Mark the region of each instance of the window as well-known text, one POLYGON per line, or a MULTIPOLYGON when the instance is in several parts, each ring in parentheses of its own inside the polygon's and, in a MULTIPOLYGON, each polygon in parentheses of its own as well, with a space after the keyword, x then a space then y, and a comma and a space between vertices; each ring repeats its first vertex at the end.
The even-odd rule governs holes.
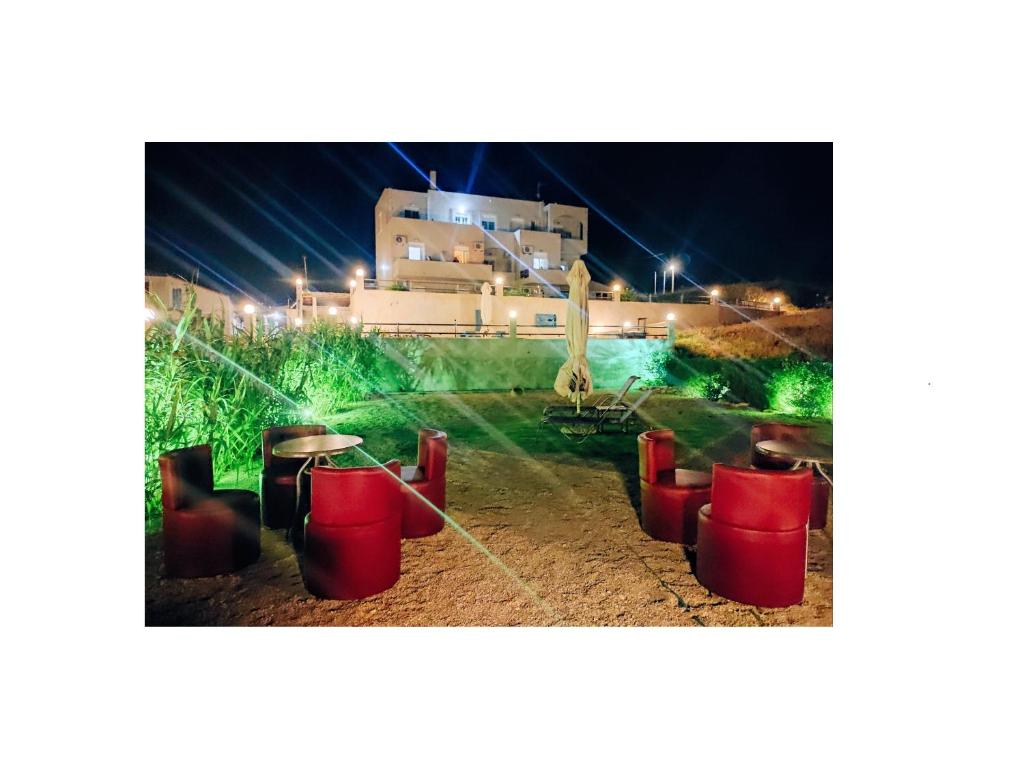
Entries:
POLYGON ((471 224, 471 218, 469 213, 463 212, 453 212, 452 219, 453 223, 460 224, 471 224))
POLYGON ((549 269, 549 264, 547 254, 543 252, 535 252, 533 259, 533 269, 549 269))
POLYGON ((489 231, 494 231, 496 228, 496 216, 489 214, 481 215, 481 225, 484 230, 489 231))
POLYGON ((524 221, 522 217, 512 217, 510 220, 510 230, 514 231, 522 229, 524 225, 524 221))
POLYGON ((424 253, 422 244, 418 243, 410 243, 408 247, 408 258, 411 260, 424 260, 424 253))
POLYGON ((468 263, 469 249, 465 246, 460 245, 454 248, 454 261, 461 263, 468 263))
POLYGON ((180 288, 172 288, 171 295, 172 310, 183 310, 183 305, 182 300, 183 294, 183 290, 180 288))
POLYGON ((417 206, 407 206, 403 212, 403 217, 409 219, 420 219, 420 214, 419 210, 417 206))

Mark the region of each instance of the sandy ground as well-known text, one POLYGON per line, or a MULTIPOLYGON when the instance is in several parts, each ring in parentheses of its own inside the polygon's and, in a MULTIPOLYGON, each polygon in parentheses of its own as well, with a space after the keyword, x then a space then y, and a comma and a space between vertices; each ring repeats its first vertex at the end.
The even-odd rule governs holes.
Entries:
POLYGON ((229 576, 181 581, 162 578, 161 534, 146 536, 146 625, 454 625, 773 626, 780 625, 831 626, 832 620, 832 562, 831 517, 828 532, 811 531, 804 604, 784 609, 758 609, 718 598, 699 585, 680 547, 650 539, 639 529, 636 467, 572 465, 452 446, 448 468, 448 514, 501 564, 493 560, 449 525, 435 537, 402 542, 402 576, 388 592, 360 601, 317 600, 305 592, 295 553, 278 532, 263 531, 263 553, 258 563, 229 576))

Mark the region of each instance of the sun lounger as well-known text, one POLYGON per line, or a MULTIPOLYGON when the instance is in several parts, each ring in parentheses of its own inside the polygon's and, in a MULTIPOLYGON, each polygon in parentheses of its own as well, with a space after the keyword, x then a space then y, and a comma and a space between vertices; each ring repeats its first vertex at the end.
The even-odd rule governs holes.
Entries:
POLYGON ((632 403, 620 409, 601 409, 594 406, 584 406, 577 414, 575 407, 553 408, 546 409, 541 424, 556 425, 566 436, 581 441, 592 434, 610 432, 627 432, 638 424, 638 410, 653 393, 653 390, 646 390, 632 403))

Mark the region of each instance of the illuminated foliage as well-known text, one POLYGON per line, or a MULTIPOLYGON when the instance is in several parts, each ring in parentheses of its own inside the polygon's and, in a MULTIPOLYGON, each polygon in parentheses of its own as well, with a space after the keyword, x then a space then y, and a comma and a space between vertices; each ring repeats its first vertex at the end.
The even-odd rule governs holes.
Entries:
POLYGON ((767 392, 769 405, 772 410, 809 419, 832 419, 833 384, 832 363, 821 361, 810 362, 802 361, 787 361, 781 369, 768 379, 765 387, 767 392))
POLYGON ((322 423, 353 401, 364 400, 379 392, 385 375, 394 380, 395 372, 387 373, 388 359, 379 353, 377 336, 364 337, 345 326, 314 324, 302 332, 257 326, 254 332, 225 337, 221 322, 197 316, 192 293, 177 324, 155 323, 147 329, 145 341, 145 475, 147 519, 154 520, 160 513, 158 455, 166 450, 209 442, 217 475, 250 475, 258 472, 262 430, 270 425, 309 422, 322 423))

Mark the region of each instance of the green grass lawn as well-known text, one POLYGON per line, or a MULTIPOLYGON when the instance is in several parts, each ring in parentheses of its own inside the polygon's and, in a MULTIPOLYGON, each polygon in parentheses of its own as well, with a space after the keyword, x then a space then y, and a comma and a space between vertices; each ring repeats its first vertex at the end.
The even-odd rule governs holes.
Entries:
MULTIPOLYGON (((326 422, 335 431, 363 436, 365 450, 380 461, 398 458, 408 464, 415 458, 418 428, 431 427, 446 430, 453 450, 478 449, 545 458, 552 461, 574 463, 610 463, 636 467, 637 453, 635 434, 593 435, 580 444, 567 439, 555 427, 539 425, 544 405, 566 403, 551 392, 528 392, 518 396, 506 393, 469 393, 396 395, 356 405, 326 422)), ((672 428, 676 434, 678 455, 694 468, 706 468, 716 461, 731 461, 748 454, 750 425, 759 421, 778 418, 774 415, 661 393, 652 397, 641 410, 642 421, 650 428, 672 428)), ((366 460, 355 451, 341 458, 338 464, 358 464, 366 460)), ((795 422, 792 418, 781 417, 782 421, 795 422)), ((830 425, 822 425, 830 433, 830 425)))

